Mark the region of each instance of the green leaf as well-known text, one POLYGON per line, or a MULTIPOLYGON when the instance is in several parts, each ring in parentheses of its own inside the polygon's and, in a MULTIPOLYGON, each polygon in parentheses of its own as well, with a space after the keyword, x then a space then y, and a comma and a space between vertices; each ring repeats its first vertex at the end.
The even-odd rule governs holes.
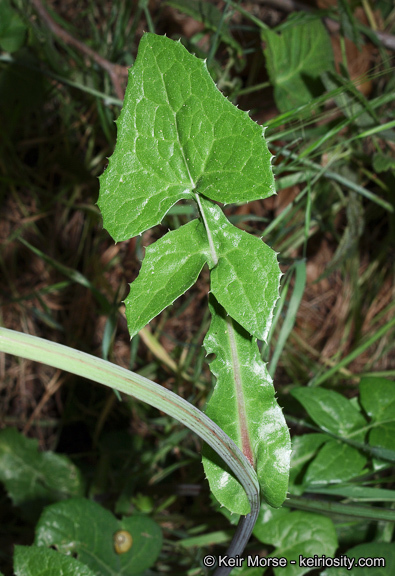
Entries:
POLYGON ((325 71, 333 68, 333 57, 332 48, 329 36, 323 24, 319 19, 305 23, 297 23, 291 27, 284 30, 280 35, 270 30, 261 31, 266 45, 264 52, 269 76, 274 88, 274 93, 276 104, 281 112, 286 112, 307 103, 310 99, 320 94, 322 87, 319 76, 325 71))
POLYGON ((207 70, 206 64, 189 53, 182 45, 167 38, 146 33, 141 40, 136 61, 130 72, 123 108, 117 124, 118 130, 117 144, 108 166, 100 180, 100 194, 98 204, 103 215, 104 226, 116 241, 128 239, 159 223, 171 207, 180 199, 195 199, 195 193, 223 203, 243 202, 270 196, 275 190, 271 164, 271 155, 264 140, 263 128, 252 121, 245 112, 237 109, 218 91, 207 70))
POLYGON ((78 469, 67 457, 49 452, 38 452, 38 444, 37 440, 26 438, 15 429, 10 428, 0 431, 0 479, 4 484, 8 494, 15 505, 34 500, 41 500, 54 501, 83 494, 83 487, 82 479, 78 469))
POLYGON ((362 471, 368 459, 354 448, 346 444, 333 440, 329 440, 320 450, 318 454, 307 470, 304 481, 307 486, 320 484, 319 485, 343 482, 359 475, 362 471))
MULTIPOLYGON (((218 380, 208 405, 206 412, 236 443, 256 469, 262 496, 270 505, 276 507, 281 506, 287 494, 290 456, 290 441, 288 428, 281 410, 276 402, 272 382, 265 365, 261 360, 256 341, 244 329, 228 316, 220 305, 212 297, 209 304, 212 317, 212 321, 204 342, 207 353, 217 355, 209 367, 218 380)), ((211 448, 205 446, 203 450, 203 463, 212 492, 219 502, 233 512, 244 514, 249 513, 249 506, 244 490, 211 448)))
POLYGON ((395 383, 386 379, 375 377, 368 377, 362 379, 360 383, 360 400, 361 404, 370 418, 372 427, 369 433, 368 440, 370 445, 392 450, 394 449, 395 427, 395 383))
POLYGON ((58 551, 64 554, 72 554, 98 574, 102 576, 131 575, 139 574, 154 564, 161 548, 162 538, 159 526, 149 516, 139 515, 124 517, 120 522, 110 512, 94 502, 81 498, 77 498, 48 506, 44 511, 37 525, 35 544, 39 546, 56 547, 58 551), (114 535, 121 530, 127 531, 132 537, 132 546, 127 552, 120 554, 116 553, 114 546, 114 535))
POLYGON ((252 236, 230 224, 218 206, 212 202, 202 199, 201 208, 213 256, 214 266, 211 271, 211 291, 218 301, 225 309, 227 313, 247 330, 251 334, 262 340, 266 340, 272 321, 274 307, 279 295, 279 282, 281 274, 277 260, 276 253, 259 238, 252 236))
POLYGON ((327 435, 316 433, 308 434, 300 436, 293 436, 292 441, 291 470, 290 471, 290 484, 298 483, 299 478, 306 464, 314 457, 321 446, 329 439, 327 435))
POLYGON ((205 262, 210 258, 206 232, 202 223, 198 220, 194 220, 174 231, 170 232, 150 246, 146 248, 146 252, 138 278, 131 284, 130 293, 125 301, 128 326, 131 338, 153 318, 194 284, 205 262))
POLYGON ((392 576, 395 572, 395 543, 372 542, 358 545, 352 548, 347 551, 347 558, 357 561, 361 558, 368 559, 369 564, 371 559, 384 559, 385 566, 376 565, 372 563, 370 566, 358 567, 353 566, 350 570, 347 567, 327 568, 320 576, 392 576))
POLYGON ((260 509, 258 517, 253 530, 253 534, 260 542, 265 543, 269 542, 272 535, 272 526, 281 518, 291 514, 291 510, 289 508, 283 507, 276 509, 272 508, 267 504, 263 502, 260 509))
POLYGON ((299 566, 299 556, 310 557, 326 555, 332 557, 338 545, 335 528, 331 519, 318 514, 300 511, 296 511, 280 517, 270 523, 270 533, 268 532, 265 539, 265 543, 274 545, 277 549, 269 556, 282 557, 287 558, 289 564, 285 567, 279 568, 274 568, 274 572, 275 576, 300 576, 310 571, 310 567, 299 566), (297 562, 293 565, 289 563, 292 560, 297 562))
MULTIPOLYGON (((136 61, 130 73, 123 109, 118 122, 117 147, 102 178, 99 201, 105 227, 116 240, 125 240, 159 223, 174 204, 181 199, 193 199, 199 207, 200 220, 169 234, 148 249, 140 274, 126 302, 129 328, 132 335, 192 285, 206 261, 211 271, 211 291, 223 308, 216 313, 222 334, 219 343, 211 330, 212 348, 218 348, 227 355, 230 371, 221 373, 211 404, 214 420, 223 425, 216 398, 222 398, 226 389, 238 390, 238 400, 227 399, 236 423, 224 428, 256 466, 265 498, 274 506, 280 506, 285 497, 288 482, 290 447, 288 430, 281 412, 275 401, 272 383, 260 359, 256 342, 249 334, 264 340, 268 334, 278 293, 280 273, 275 253, 258 238, 253 237, 231 225, 213 200, 224 204, 264 198, 274 193, 271 155, 265 142, 263 129, 230 103, 215 87, 204 62, 189 54, 182 45, 163 37, 147 34, 141 40, 136 61), (226 333, 228 324, 232 329, 232 343, 226 333), (247 444, 245 433, 250 427, 247 444)), ((217 496, 230 510, 245 514, 250 511, 250 505, 240 484, 227 472, 222 476, 222 462, 213 454, 212 471, 206 472, 217 496), (224 478, 230 485, 224 487, 224 478)))
POLYGON ((364 433, 363 429, 366 425, 366 420, 350 401, 339 393, 321 388, 294 388, 291 393, 303 406, 315 423, 321 428, 343 438, 351 438, 355 440, 363 441, 364 437, 364 433))
POLYGON ((96 573, 81 562, 70 556, 66 556, 50 549, 34 546, 15 546, 14 559, 14 569, 16 576, 96 576, 96 573))
POLYGON ((0 48, 5 51, 12 53, 19 49, 23 45, 26 33, 26 26, 20 18, 16 11, 12 9, 12 8, 7 0, 0 0, 0 48))

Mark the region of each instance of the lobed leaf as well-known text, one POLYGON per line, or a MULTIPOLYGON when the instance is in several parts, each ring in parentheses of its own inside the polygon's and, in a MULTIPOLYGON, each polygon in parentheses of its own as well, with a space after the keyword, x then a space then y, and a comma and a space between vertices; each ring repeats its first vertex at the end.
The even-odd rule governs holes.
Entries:
POLYGON ((145 326, 153 318, 194 284, 203 266, 209 257, 209 249, 206 232, 202 223, 198 220, 194 220, 174 231, 170 232, 150 246, 146 248, 146 252, 138 278, 131 285, 129 295, 125 301, 128 326, 131 338, 145 326))
MULTIPOLYGON (((256 341, 227 314, 211 295, 209 305, 212 316, 211 326, 204 341, 204 345, 208 354, 215 354, 216 358, 210 363, 210 369, 218 380, 207 407, 206 414, 216 422, 235 442, 255 467, 261 488, 263 498, 273 507, 281 506, 287 494, 291 447, 288 428, 281 410, 276 401, 272 381, 260 356, 256 341)), ((228 469, 224 469, 222 462, 213 450, 205 445, 203 451, 203 464, 211 489, 218 501, 230 510, 239 514, 247 514, 250 510, 244 490, 228 469)))
POLYGON ((211 282, 211 291, 220 304, 225 308, 226 312, 251 334, 262 340, 266 340, 272 321, 275 304, 279 296, 279 282, 281 274, 277 260, 276 253, 259 238, 253 236, 235 227, 228 221, 219 207, 209 200, 201 199, 202 211, 213 255, 213 259, 216 264, 211 270, 210 278, 211 282))
MULTIPOLYGON (((255 338, 267 339, 278 294, 280 272, 275 253, 259 239, 249 235, 230 224, 214 201, 225 203, 248 201, 267 197, 275 192, 270 153, 265 142, 263 129, 230 103, 217 89, 208 72, 205 63, 188 53, 181 44, 147 33, 142 39, 135 64, 130 72, 123 110, 118 121, 118 137, 115 151, 101 180, 99 203, 105 226, 115 240, 125 240, 159 223, 173 205, 180 199, 193 199, 199 207, 200 219, 170 233, 148 248, 138 279, 133 283, 126 304, 129 330, 132 336, 194 283, 206 261, 211 271, 211 291, 220 304, 212 303, 213 323, 206 340, 206 348, 218 354, 217 364, 212 363, 218 382, 209 406, 209 414, 241 448, 256 468, 264 498, 274 506, 280 506, 285 498, 288 482, 290 451, 289 433, 282 413, 275 400, 272 382, 260 357, 255 338), (227 415, 222 411, 225 400, 227 415)), ((250 507, 242 487, 228 471, 222 472, 223 464, 214 453, 207 452, 205 460, 206 471, 215 494, 231 510, 247 515, 250 507)))
POLYGON ((252 121, 246 113, 234 107, 217 89, 207 70, 206 63, 189 53, 182 45, 167 38, 148 33, 142 37, 135 63, 130 72, 123 108, 117 123, 118 133, 116 148, 100 181, 100 194, 98 204, 103 216, 104 226, 116 241, 128 239, 159 223, 171 207, 180 199, 192 199, 196 193, 223 203, 242 202, 268 197, 275 192, 270 153, 265 142, 263 128, 252 121))

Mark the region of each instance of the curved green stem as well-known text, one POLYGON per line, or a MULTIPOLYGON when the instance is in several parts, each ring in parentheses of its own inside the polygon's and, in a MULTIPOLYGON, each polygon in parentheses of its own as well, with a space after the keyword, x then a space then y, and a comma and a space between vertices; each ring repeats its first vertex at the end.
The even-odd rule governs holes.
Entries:
MULTIPOLYGON (((255 471, 243 454, 230 438, 212 421, 203 413, 188 402, 165 388, 137 374, 116 365, 77 350, 33 336, 0 327, 0 351, 12 354, 49 365, 97 382, 141 400, 165 412, 179 421, 196 433, 215 450, 234 473, 246 491, 251 507, 251 513, 241 519, 228 551, 229 556, 241 555, 253 529, 259 510, 259 485, 255 471)), ((214 576, 227 576, 232 568, 219 568, 214 576)))

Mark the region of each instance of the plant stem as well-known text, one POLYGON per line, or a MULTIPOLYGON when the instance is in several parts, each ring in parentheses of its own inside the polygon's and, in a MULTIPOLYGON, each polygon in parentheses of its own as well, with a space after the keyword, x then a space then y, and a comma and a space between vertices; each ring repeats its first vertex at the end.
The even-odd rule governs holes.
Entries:
POLYGON ((211 232, 211 231, 208 225, 207 220, 199 194, 195 193, 194 196, 199 208, 199 211, 202 218, 206 230, 210 248, 210 250, 213 266, 216 266, 218 263, 218 257, 211 232))

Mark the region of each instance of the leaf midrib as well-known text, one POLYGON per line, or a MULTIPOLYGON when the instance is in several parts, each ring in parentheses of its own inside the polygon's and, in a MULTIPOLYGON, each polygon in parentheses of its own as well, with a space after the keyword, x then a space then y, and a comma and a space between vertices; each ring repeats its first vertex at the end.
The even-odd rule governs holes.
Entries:
POLYGON ((227 315, 226 320, 228 331, 228 337, 230 346, 236 395, 239 430, 242 444, 242 451, 253 467, 255 468, 255 461, 251 446, 251 444, 247 422, 247 416, 242 384, 242 380, 240 372, 240 365, 235 336, 235 330, 232 318, 227 315))
POLYGON ((190 181, 192 190, 191 191, 194 198, 197 204, 207 233, 211 256, 215 267, 218 263, 218 257, 211 232, 208 225, 197 190, 197 186, 192 177, 187 160, 185 156, 184 150, 180 140, 180 132, 177 118, 177 114, 172 105, 168 93, 166 84, 164 80, 164 76, 158 67, 158 72, 162 79, 162 84, 167 96, 168 105, 172 111, 175 124, 178 144, 182 159, 190 181))

